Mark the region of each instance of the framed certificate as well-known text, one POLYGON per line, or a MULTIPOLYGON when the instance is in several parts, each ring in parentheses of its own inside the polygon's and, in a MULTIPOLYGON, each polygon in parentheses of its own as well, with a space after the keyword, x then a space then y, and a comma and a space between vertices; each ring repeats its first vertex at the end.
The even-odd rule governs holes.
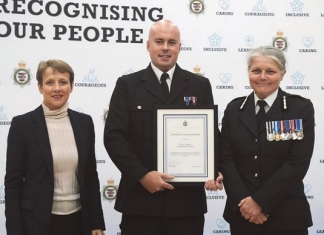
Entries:
POLYGON ((187 185, 199 185, 203 184, 208 180, 217 178, 218 174, 217 157, 218 159, 218 116, 217 105, 178 106, 174 105, 166 106, 155 106, 154 115, 156 136, 157 166, 157 171, 172 175, 175 178, 167 182, 178 184, 187 185))

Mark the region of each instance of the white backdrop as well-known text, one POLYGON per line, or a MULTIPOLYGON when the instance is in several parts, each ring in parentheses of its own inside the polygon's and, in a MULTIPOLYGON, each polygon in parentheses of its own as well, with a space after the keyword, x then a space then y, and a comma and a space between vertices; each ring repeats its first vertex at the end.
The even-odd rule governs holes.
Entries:
MULTIPOLYGON (((316 118, 316 144, 310 168, 304 180, 305 192, 311 206, 314 226, 309 229, 310 234, 324 233, 323 213, 324 209, 324 192, 321 180, 324 174, 323 137, 324 130, 323 119, 324 65, 324 0, 302 0, 203 0, 199 1, 185 0, 166 0, 162 1, 128 0, 114 1, 110 0, 50 1, 42 1, 0 0, 0 230, 0 234, 5 234, 4 199, 4 183, 6 151, 6 140, 11 121, 13 117, 31 110, 41 104, 42 98, 37 89, 36 71, 39 61, 55 58, 68 62, 75 71, 75 87, 69 101, 71 109, 90 114, 94 120, 96 131, 96 155, 102 194, 107 185, 111 189, 117 188, 121 174, 108 157, 103 144, 104 118, 109 106, 109 101, 117 78, 122 75, 136 71, 149 65, 149 56, 146 50, 146 42, 150 25, 159 18, 170 19, 178 25, 181 31, 182 49, 178 62, 181 67, 193 72, 198 68, 203 75, 210 79, 213 89, 214 99, 219 108, 219 120, 221 120, 226 104, 236 97, 247 95, 252 91, 248 82, 246 60, 246 51, 253 47, 272 44, 277 32, 281 31, 288 47, 285 52, 288 62, 287 72, 281 84, 283 90, 310 98, 315 106, 316 118), (196 3, 203 5, 204 9, 199 13, 193 13, 189 7, 196 3), (26 64, 24 70, 17 65, 22 61, 26 64), (16 82, 21 78, 26 77, 25 82, 16 82)), ((204 234, 229 233, 229 226, 222 217, 226 194, 222 191, 213 193, 207 192, 208 207, 204 234)), ((102 201, 108 235, 119 234, 120 214, 113 209, 114 200, 109 200, 102 196, 102 201)), ((109 193, 108 198, 113 199, 113 195, 109 193)))

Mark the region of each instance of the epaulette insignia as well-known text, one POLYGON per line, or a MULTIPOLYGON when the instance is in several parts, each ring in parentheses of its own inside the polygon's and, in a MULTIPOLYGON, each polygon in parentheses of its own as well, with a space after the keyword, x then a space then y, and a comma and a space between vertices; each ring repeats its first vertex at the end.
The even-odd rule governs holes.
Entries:
POLYGON ((237 97, 230 101, 230 103, 241 99, 245 99, 246 97, 247 96, 243 96, 241 97, 237 97))
POLYGON ((287 109, 287 105, 286 96, 283 96, 283 110, 286 111, 287 109))
MULTIPOLYGON (((246 96, 241 106, 240 105, 240 110, 242 110, 243 109, 248 97, 249 96, 246 96)), ((240 97, 243 98, 245 97, 240 97)))
POLYGON ((297 98, 304 100, 308 100, 308 99, 304 97, 297 94, 290 94, 286 96, 289 96, 297 98))

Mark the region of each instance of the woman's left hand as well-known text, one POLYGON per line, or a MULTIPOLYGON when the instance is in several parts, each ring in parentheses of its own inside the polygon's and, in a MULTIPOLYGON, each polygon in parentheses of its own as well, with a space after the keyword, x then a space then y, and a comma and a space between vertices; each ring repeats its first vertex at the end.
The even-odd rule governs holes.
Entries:
POLYGON ((256 217, 262 212, 262 208, 253 200, 251 196, 250 196, 241 200, 239 204, 238 205, 240 208, 241 215, 247 220, 250 220, 251 217, 256 217))
POLYGON ((223 188, 223 176, 219 171, 218 176, 216 180, 208 180, 205 184, 206 191, 207 190, 211 191, 222 190, 223 188))

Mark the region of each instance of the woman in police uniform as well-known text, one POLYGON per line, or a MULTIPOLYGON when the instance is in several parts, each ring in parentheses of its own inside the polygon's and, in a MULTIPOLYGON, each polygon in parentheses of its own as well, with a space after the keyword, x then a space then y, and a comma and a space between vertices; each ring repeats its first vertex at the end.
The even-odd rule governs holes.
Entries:
POLYGON ((248 59, 248 71, 250 84, 254 91, 249 96, 237 98, 230 102, 225 110, 222 122, 220 153, 221 162, 220 167, 224 177, 224 185, 228 196, 223 216, 230 225, 232 235, 303 235, 308 234, 307 228, 312 226, 312 222, 310 208, 304 192, 304 186, 302 181, 308 170, 314 146, 314 109, 310 100, 302 97, 284 92, 279 86, 286 72, 285 67, 285 58, 283 52, 276 48, 267 46, 251 50, 248 59), (260 123, 258 128, 256 116, 260 116, 260 123), (257 101, 262 100, 263 105, 257 101))

